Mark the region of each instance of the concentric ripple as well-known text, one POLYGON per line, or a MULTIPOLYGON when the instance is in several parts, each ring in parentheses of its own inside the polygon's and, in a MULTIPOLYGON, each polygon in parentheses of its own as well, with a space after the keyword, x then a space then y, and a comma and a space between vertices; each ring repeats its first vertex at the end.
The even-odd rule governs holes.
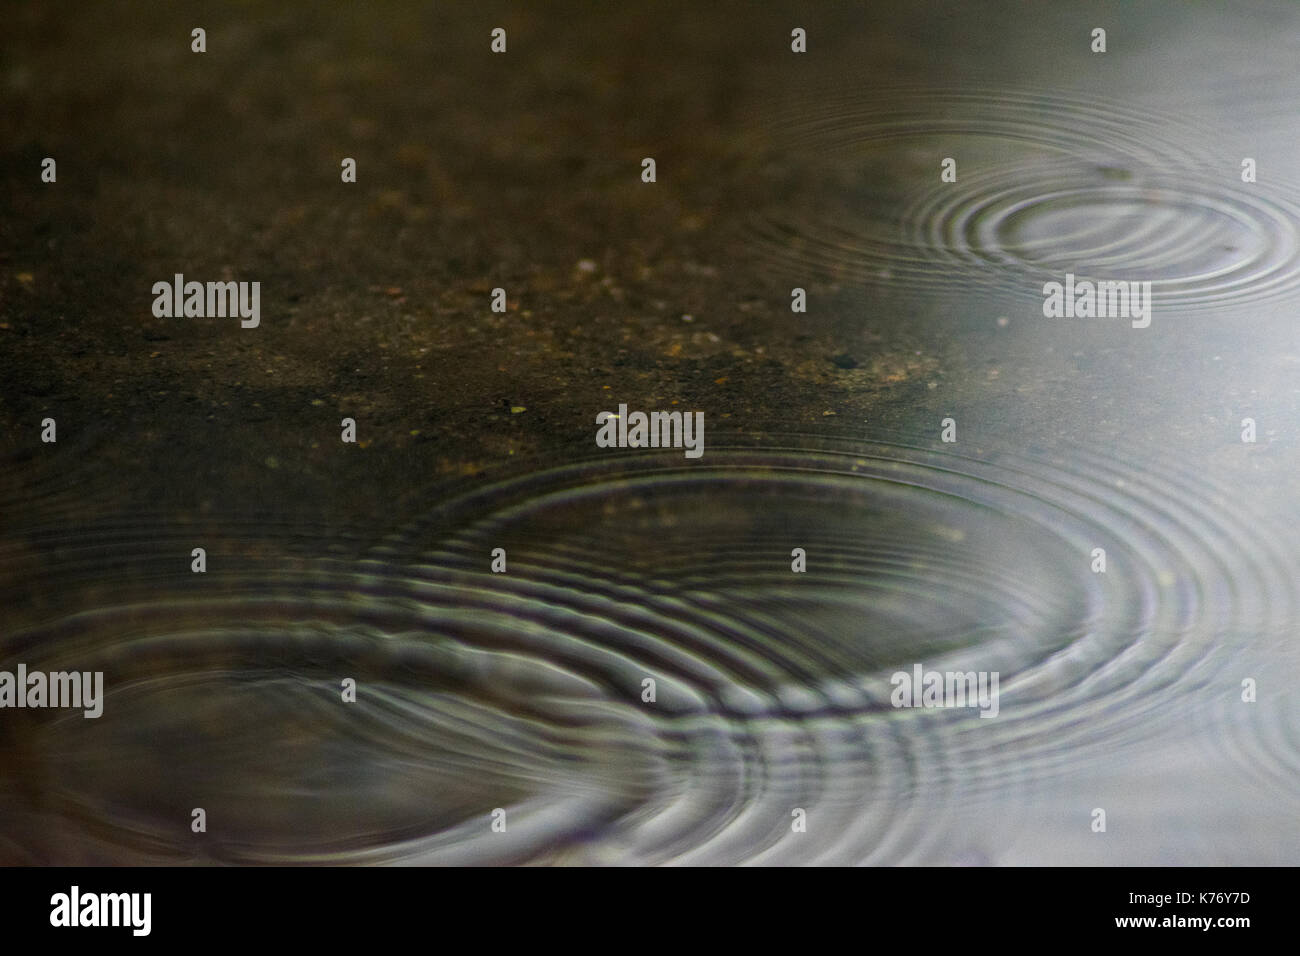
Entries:
POLYGON ((1041 300, 1043 283, 1071 272, 1081 279, 1151 281, 1156 302, 1181 311, 1225 307, 1295 294, 1300 283, 1300 210, 1295 191, 1272 180, 1244 185, 1236 160, 1207 151, 1204 133, 1175 119, 1097 100, 1024 92, 898 90, 869 101, 833 96, 810 115, 773 118, 779 145, 774 168, 785 171, 784 200, 751 216, 748 227, 762 254, 787 274, 924 289, 998 288, 1041 300), (939 159, 958 160, 957 182, 940 182, 939 159))
MULTIPOLYGON (((33 826, 12 830, 0 853, 8 860, 214 860, 248 862, 958 862, 989 857, 993 848, 954 841, 955 807, 996 793, 1008 800, 1087 755, 1131 746, 1238 679, 1227 663, 1240 645, 1291 620, 1296 606, 1292 552, 1222 490, 1182 469, 1136 468, 1075 448, 1065 455, 959 454, 920 444, 797 441, 711 451, 706 462, 651 455, 609 456, 504 480, 442 503, 361 556, 280 559, 259 546, 199 579, 184 568, 120 580, 111 599, 12 631, 0 646, 0 666, 105 671, 104 717, 32 710, 4 723, 0 807, 33 826), (889 675, 917 664, 933 670, 998 671, 1001 695, 998 718, 981 720, 976 709, 893 709, 889 675), (206 808, 209 833, 190 832, 192 808, 206 808), (1092 548, 1107 549, 1108 573, 1091 573, 1092 548), (340 681, 357 680, 357 703, 342 702, 340 681), (792 549, 806 550, 807 572, 791 572, 792 549), (507 572, 490 571, 493 549, 506 550, 507 572), (794 810, 807 811, 808 832, 791 831, 794 810), (506 832, 490 829, 495 808, 506 811, 506 832)), ((73 594, 96 560, 144 566, 172 541, 162 536, 100 534, 63 570, 40 568, 49 590, 73 594)), ((1270 766, 1300 767, 1291 753, 1270 766)))
POLYGON ((1114 182, 1103 172, 1077 163, 1011 169, 1001 173, 969 176, 961 189, 936 190, 908 212, 906 224, 918 249, 927 250, 938 266, 969 276, 972 284, 996 286, 1041 297, 1043 281, 1063 281, 1067 272, 1092 281, 1120 279, 1151 282, 1154 302, 1183 311, 1249 302, 1292 293, 1300 276, 1300 209, 1289 202, 1268 197, 1246 186, 1187 172, 1144 176, 1137 182, 1114 182))

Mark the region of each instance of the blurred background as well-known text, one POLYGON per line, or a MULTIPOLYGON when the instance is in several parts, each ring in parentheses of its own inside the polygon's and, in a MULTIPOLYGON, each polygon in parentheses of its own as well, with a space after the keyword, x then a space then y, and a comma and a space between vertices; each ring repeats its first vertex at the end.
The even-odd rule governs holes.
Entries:
POLYGON ((929 864, 1290 864, 1300 849, 1300 717, 1296 558, 1300 269, 1300 8, 1279 2, 720 4, 3 3, 0 86, 0 669, 104 671, 105 712, 0 710, 0 863, 929 864), (705 456, 595 448, 595 414, 618 407, 705 412, 705 456), (918 665, 1001 674, 1000 713, 891 708, 889 675, 918 665), (1042 285, 1066 275, 1153 282, 1153 321, 1043 318, 1042 285), (179 272, 188 280, 261 282, 261 320, 154 318, 151 286, 179 272), (340 441, 342 418, 357 421, 357 444, 340 441), (339 181, 344 157, 357 160, 356 184, 339 181), (490 572, 492 549, 506 549, 508 572, 490 572), (41 442, 43 418, 56 419, 58 443, 41 442), (57 183, 40 181, 43 158, 57 160, 57 183))

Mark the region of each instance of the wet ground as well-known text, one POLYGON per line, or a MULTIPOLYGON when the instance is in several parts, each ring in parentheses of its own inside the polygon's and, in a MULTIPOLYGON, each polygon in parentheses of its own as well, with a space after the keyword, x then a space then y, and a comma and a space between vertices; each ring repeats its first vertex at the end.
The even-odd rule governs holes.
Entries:
POLYGON ((1284 3, 1067 4, 763 5, 241 4, 200 16, 157 2, 84 9, 8 4, 0 47, 0 666, 105 671, 105 716, 0 710, 0 860, 7 862, 562 862, 1293 863, 1300 848, 1296 554, 1300 273, 1299 10, 1284 3), (596 448, 594 415, 618 407, 704 411, 705 456, 596 448), (914 666, 1001 673, 1001 713, 891 708, 890 674, 914 666), (1152 282, 1153 321, 1043 317, 1042 286, 1067 274, 1152 282), (153 282, 186 279, 261 281, 261 323, 153 316, 153 282), (207 549, 208 572, 190 573, 191 548, 207 549), (340 183, 342 157, 357 159, 357 183, 340 183), (792 28, 807 29, 808 53, 790 52, 792 28), (355 418, 358 443, 340 442, 341 418, 355 418), (57 159, 57 183, 40 182, 42 158, 57 159), (791 288, 807 290, 807 313, 791 313, 791 288), (357 703, 340 701, 342 678, 358 680, 357 703), (508 31, 505 55, 488 49, 495 26, 508 31), (791 573, 791 549, 807 550, 808 572, 791 573), (510 556, 505 575, 488 570, 495 547, 510 556), (207 809, 208 832, 191 832, 192 808, 207 809), (190 30, 202 26, 208 52, 191 53, 190 30), (657 182, 641 182, 642 158, 656 158, 657 182), (56 419, 58 443, 41 442, 43 418, 56 419))

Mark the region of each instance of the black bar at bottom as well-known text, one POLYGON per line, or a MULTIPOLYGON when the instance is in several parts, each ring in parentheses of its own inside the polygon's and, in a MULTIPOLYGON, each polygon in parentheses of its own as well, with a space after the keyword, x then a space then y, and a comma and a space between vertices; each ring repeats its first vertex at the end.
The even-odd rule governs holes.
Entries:
POLYGON ((1290 895, 1295 872, 1280 868, 982 869, 696 870, 662 872, 516 869, 336 868, 17 868, 0 870, 0 890, 7 933, 76 937, 81 942, 119 937, 126 945, 245 942, 331 945, 407 938, 460 949, 478 942, 495 946, 510 938, 535 946, 569 937, 582 945, 637 945, 637 940, 675 946, 704 934, 731 944, 747 938, 763 938, 782 924, 811 943, 818 940, 930 942, 1046 938, 1152 941, 1198 937, 1230 945, 1261 931, 1285 929, 1282 904, 1290 895))

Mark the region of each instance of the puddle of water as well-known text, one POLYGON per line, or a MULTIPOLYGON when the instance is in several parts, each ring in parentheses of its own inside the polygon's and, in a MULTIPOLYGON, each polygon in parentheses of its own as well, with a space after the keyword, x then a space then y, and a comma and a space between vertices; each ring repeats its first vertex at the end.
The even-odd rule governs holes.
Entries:
MULTIPOLYGON (((1 412, 15 433, 57 411, 58 447, 10 441, 0 460, 0 667, 105 672, 104 715, 9 709, 0 716, 0 863, 1281 863, 1300 852, 1300 657, 1297 653, 1300 203, 1293 6, 1255 4, 1226 33, 1220 4, 1107 6, 1114 52, 1091 61, 1077 16, 995 4, 806 10, 812 52, 798 62, 784 48, 793 14, 767 5, 731 32, 738 8, 681 7, 677 19, 609 4, 588 32, 520 10, 508 80, 434 7, 392 4, 393 27, 363 18, 349 39, 316 12, 247 19, 227 52, 247 68, 227 98, 176 71, 177 88, 236 116, 242 163, 188 150, 186 98, 79 99, 39 57, 7 72, 15 96, 38 97, 16 116, 17 170, 46 149, 29 116, 79 117, 109 145, 80 141, 104 180, 50 200, 0 195, 22 248, 2 300, 1 412), (217 276, 244 239, 267 264, 263 337, 196 325, 141 329, 130 296, 173 271, 217 276), (592 400, 703 406, 711 435, 704 459, 595 449, 592 400), (1151 328, 1039 322, 1043 282, 1083 278, 1151 281, 1157 313, 1151 328), (892 676, 914 668, 1000 675, 1000 709, 894 707, 892 676), (303 154, 332 156, 341 129, 365 148, 359 207, 294 192, 303 154), (325 455, 340 414, 357 414, 368 458, 325 455), (635 168, 648 150, 661 158, 658 192, 638 191, 635 168), (510 286, 511 313, 488 316, 481 303, 498 281, 510 286), (1115 840, 1090 834, 1090 810, 1110 812, 1115 840), (808 288, 809 312, 787 313, 791 286, 808 288), (936 440, 946 414, 959 419, 960 442, 936 440), (1258 443, 1237 441, 1243 416, 1259 419, 1258 443), (208 573, 192 575, 186 555, 206 545, 208 573), (417 42, 423 31, 443 43, 435 66, 417 42), (211 243, 220 262, 175 264, 211 243), (1241 158, 1260 160, 1258 182, 1241 182, 1241 158), (1240 701, 1243 678, 1259 682, 1257 703, 1240 701), (190 831, 192 808, 206 809, 208 832, 190 831), (183 130, 159 153, 160 127, 183 130)), ((133 91, 153 90, 157 57, 106 53, 113 23, 90 20, 97 42, 50 34, 133 91)))

